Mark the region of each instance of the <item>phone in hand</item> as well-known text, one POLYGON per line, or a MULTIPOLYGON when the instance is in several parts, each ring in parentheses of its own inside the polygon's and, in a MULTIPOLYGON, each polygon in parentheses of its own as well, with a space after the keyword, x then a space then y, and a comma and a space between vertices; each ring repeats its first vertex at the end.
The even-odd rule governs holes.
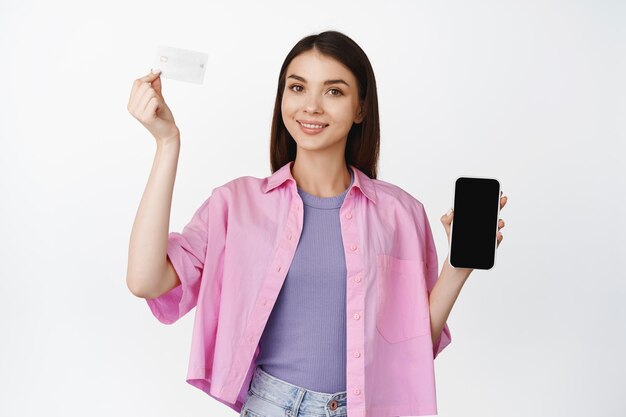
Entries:
POLYGON ((500 207, 500 182, 494 178, 460 176, 456 179, 455 184, 453 205, 454 215, 451 225, 449 255, 448 259, 451 266, 455 268, 467 268, 489 270, 495 265, 497 242, 498 223, 500 207))

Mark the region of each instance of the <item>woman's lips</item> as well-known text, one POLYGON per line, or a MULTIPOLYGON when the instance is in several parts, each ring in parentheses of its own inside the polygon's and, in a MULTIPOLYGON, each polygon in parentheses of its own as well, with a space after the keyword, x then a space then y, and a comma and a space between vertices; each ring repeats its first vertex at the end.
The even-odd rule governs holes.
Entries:
POLYGON ((310 128, 305 126, 300 122, 298 120, 298 123, 302 131, 307 134, 314 135, 319 133, 322 132, 323 129, 329 125, 324 125, 323 127, 317 128, 310 128))

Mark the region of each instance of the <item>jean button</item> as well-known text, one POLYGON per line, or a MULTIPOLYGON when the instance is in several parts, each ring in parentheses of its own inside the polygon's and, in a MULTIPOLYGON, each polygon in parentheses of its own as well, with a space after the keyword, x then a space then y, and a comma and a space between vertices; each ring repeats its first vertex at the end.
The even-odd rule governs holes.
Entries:
POLYGON ((338 406, 338 402, 336 400, 332 400, 329 404, 329 408, 332 410, 336 410, 338 406))

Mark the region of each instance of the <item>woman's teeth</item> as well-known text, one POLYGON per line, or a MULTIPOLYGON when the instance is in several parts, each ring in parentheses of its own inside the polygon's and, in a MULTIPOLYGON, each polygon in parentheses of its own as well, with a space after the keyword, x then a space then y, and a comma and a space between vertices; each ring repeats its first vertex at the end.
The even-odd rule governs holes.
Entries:
POLYGON ((313 129, 317 129, 325 127, 325 125, 319 125, 307 124, 299 122, 302 126, 313 129))

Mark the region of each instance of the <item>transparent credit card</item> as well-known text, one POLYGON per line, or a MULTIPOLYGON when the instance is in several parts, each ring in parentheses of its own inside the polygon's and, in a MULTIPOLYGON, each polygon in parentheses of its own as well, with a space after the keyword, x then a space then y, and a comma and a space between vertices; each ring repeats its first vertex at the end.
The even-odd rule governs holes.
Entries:
POLYGON ((191 83, 202 84, 208 60, 208 54, 201 52, 178 48, 158 44, 153 68, 160 68, 162 77, 191 83))

